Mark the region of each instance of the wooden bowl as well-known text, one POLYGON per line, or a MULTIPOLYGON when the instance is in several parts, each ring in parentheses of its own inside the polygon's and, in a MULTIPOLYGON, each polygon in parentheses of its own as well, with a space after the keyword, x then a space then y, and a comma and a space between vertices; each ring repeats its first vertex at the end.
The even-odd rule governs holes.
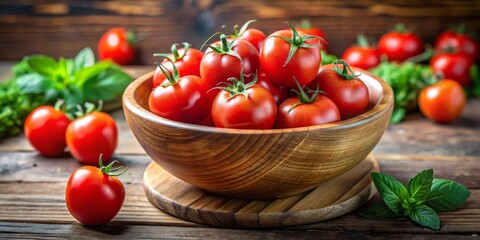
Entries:
POLYGON ((371 109, 363 114, 350 119, 331 124, 289 129, 255 130, 241 130, 210 127, 183 123, 160 117, 148 111, 148 100, 152 87, 152 72, 133 81, 127 88, 123 96, 123 104, 127 122, 139 142, 149 156, 158 164, 173 175, 182 180, 207 191, 234 198, 247 199, 270 199, 291 196, 311 189, 323 182, 341 174, 352 168, 365 159, 379 141, 389 122, 393 107, 393 93, 391 88, 382 80, 366 71, 353 69, 360 74, 360 79, 365 82, 370 92, 371 109))

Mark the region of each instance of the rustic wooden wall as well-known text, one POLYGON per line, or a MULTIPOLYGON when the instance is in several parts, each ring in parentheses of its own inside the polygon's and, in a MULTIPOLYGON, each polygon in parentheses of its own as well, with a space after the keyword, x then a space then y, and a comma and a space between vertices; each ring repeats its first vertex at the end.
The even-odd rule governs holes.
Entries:
POLYGON ((36 1, 18 0, 1 0, 0 5, 0 60, 17 60, 26 55, 36 53, 70 57, 85 46, 96 48, 96 43, 104 31, 111 27, 120 26, 134 27, 147 36, 141 44, 137 64, 152 64, 155 60, 151 53, 168 51, 171 44, 175 42, 190 41, 197 47, 211 34, 219 30, 222 24, 230 26, 251 19, 259 20, 253 26, 270 33, 276 29, 285 27, 283 22, 288 21, 296 22, 303 18, 311 19, 312 24, 322 28, 327 35, 331 52, 338 55, 342 54, 345 48, 355 42, 355 38, 358 33, 364 33, 377 38, 398 22, 402 22, 414 28, 426 42, 432 42, 438 33, 450 25, 464 23, 476 33, 480 33, 480 1, 476 0, 455 1, 451 0, 409 0, 358 0, 323 0, 279 0, 275 1, 261 0, 172 0, 154 1, 150 0, 114 1, 92 1, 88 0, 60 1, 40 0, 36 1))

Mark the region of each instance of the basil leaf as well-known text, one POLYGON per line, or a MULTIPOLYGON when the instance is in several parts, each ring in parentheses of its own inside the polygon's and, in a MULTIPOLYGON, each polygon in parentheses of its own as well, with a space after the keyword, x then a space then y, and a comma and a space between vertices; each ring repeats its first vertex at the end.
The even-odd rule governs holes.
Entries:
POLYGON ((398 215, 403 214, 403 209, 402 204, 407 197, 408 197, 408 193, 406 188, 398 181, 392 177, 388 175, 374 172, 375 173, 371 173, 372 178, 375 185, 377 189, 384 201, 387 206, 394 212, 398 215))
POLYGON ((69 83, 71 80, 71 74, 73 66, 73 63, 71 59, 66 59, 62 57, 60 57, 58 62, 58 66, 57 73, 62 83, 69 83))
POLYGON ((70 105, 74 105, 83 104, 85 101, 84 94, 80 89, 73 87, 66 87, 60 91, 59 97, 63 99, 65 102, 66 106, 70 105))
POLYGON ((76 55, 76 56, 73 61, 73 69, 72 73, 74 73, 83 68, 85 68, 93 66, 95 63, 95 57, 93 52, 91 48, 87 47, 83 49, 76 55))
POLYGON ((25 74, 33 72, 32 71, 32 70, 27 62, 28 61, 23 60, 13 66, 12 71, 14 77, 18 77, 25 74))
POLYGON ((379 203, 376 203, 367 209, 363 210, 359 213, 359 215, 366 218, 375 219, 387 219, 396 216, 395 212, 393 212, 383 201, 379 203))
POLYGON ((87 101, 96 101, 103 100, 105 101, 112 100, 121 95, 132 79, 129 75, 119 70, 113 68, 109 68, 101 73, 85 82, 83 89, 87 101))
POLYGON ((438 217, 437 213, 431 208, 425 205, 419 205, 418 207, 411 211, 409 215, 408 215, 411 220, 417 223, 422 226, 427 227, 428 227, 435 230, 439 230, 440 226, 440 220, 438 217))
POLYGON ((49 78, 46 77, 35 72, 31 73, 29 73, 21 76, 16 79, 16 84, 23 93, 30 94, 37 94, 45 92, 48 89, 53 88, 55 83, 49 78))
POLYGON ((112 66, 112 62, 110 61, 104 61, 100 62, 95 64, 95 65, 85 68, 79 70, 74 74, 75 78, 75 83, 74 83, 77 87, 82 88, 85 83, 86 82, 92 78, 96 76, 102 72, 108 69, 112 66))
POLYGON ((424 170, 418 174, 408 182, 407 188, 411 198, 414 198, 415 200, 423 202, 429 195, 432 184, 433 178, 433 173, 434 175, 433 169, 427 169, 429 170, 424 170))
POLYGON ((429 196, 425 201, 425 204, 433 209, 438 212, 452 211, 458 208, 463 205, 470 195, 470 193, 466 187, 454 181, 449 180, 445 179, 438 179, 434 178, 432 184, 429 196))
POLYGON ((406 110, 403 108, 394 108, 390 121, 390 123, 396 123, 400 122, 404 119, 406 114, 406 110))
POLYGON ((52 78, 57 75, 58 65, 56 61, 52 58, 48 56, 42 55, 31 55, 33 56, 26 57, 26 61, 31 69, 36 72, 40 74, 45 76, 52 77, 52 78))

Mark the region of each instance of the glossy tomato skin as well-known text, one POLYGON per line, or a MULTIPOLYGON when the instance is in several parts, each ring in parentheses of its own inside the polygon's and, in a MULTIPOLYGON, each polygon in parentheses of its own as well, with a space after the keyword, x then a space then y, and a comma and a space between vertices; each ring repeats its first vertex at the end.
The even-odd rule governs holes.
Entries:
POLYGON ((449 51, 467 53, 473 60, 478 59, 479 55, 480 47, 478 41, 466 34, 459 33, 453 32, 455 31, 448 30, 439 35, 434 44, 434 49, 438 52, 449 51))
POLYGON ((467 53, 441 53, 436 55, 431 59, 430 64, 431 69, 435 73, 440 72, 445 76, 443 78, 452 79, 460 83, 463 87, 467 87, 471 80, 470 69, 473 64, 472 60, 467 53))
POLYGON ((448 123, 452 122, 460 116, 466 103, 466 98, 465 93, 461 85, 456 81, 449 79, 445 79, 437 83, 427 87, 420 92, 418 104, 422 113, 431 120, 441 123, 448 123))
POLYGON ((108 159, 112 156, 117 145, 118 137, 118 132, 116 124, 113 118, 109 115, 103 112, 93 112, 75 120, 67 127, 66 137, 67 145, 73 157, 82 163, 88 165, 98 165, 98 158, 102 153, 104 159, 108 159))
POLYGON ((125 196, 125 190, 123 184, 115 177, 106 175, 97 168, 92 166, 83 166, 75 171, 70 177, 66 188, 65 199, 68 210, 75 219, 86 225, 97 225, 106 223, 115 217, 120 210, 124 202, 125 196))
POLYGON ((323 94, 319 94, 313 103, 296 105, 289 113, 289 109, 295 104, 299 102, 299 97, 292 97, 287 99, 278 107, 278 111, 275 128, 291 128, 312 126, 341 121, 340 113, 334 102, 324 95, 323 94))
POLYGON ((385 34, 381 37, 378 43, 378 48, 381 55, 383 54, 387 56, 389 61, 398 62, 402 62, 414 56, 421 54, 424 50, 423 42, 419 36, 413 33, 409 32, 398 32, 394 31, 385 34))
POLYGON ((66 144, 65 136, 68 124, 70 123, 70 119, 61 111, 49 106, 40 106, 31 112, 26 119, 24 125, 24 130, 26 137, 32 146, 43 155, 49 157, 54 157, 63 154, 66 144))
MULTIPOLYGON (((240 79, 240 74, 243 67, 243 72, 246 76, 245 81, 251 81, 254 73, 255 75, 259 67, 259 61, 258 52, 254 46, 247 41, 239 39, 234 39, 227 42, 235 41, 235 44, 232 50, 238 53, 242 60, 238 59, 237 57, 225 54, 220 54, 213 51, 209 48, 206 51, 200 65, 200 74, 204 88, 209 90, 215 87, 222 82, 227 82, 229 78, 235 78, 240 79)), ((207 98, 211 104, 219 91, 217 88, 207 92, 207 98)), ((221 45, 220 41, 213 44, 213 46, 220 46, 221 45)))
POLYGON ((240 36, 237 38, 240 39, 245 40, 251 43, 257 50, 258 51, 260 51, 261 46, 266 37, 265 33, 260 30, 252 28, 251 28, 249 29, 248 29, 240 36))
POLYGON ((248 98, 241 94, 237 95, 232 98, 230 93, 224 90, 220 91, 220 92, 213 101, 212 110, 211 109, 213 121, 216 127, 242 129, 269 129, 273 128, 275 122, 277 111, 277 106, 273 97, 267 90, 258 84, 255 84, 247 89, 248 98))
POLYGON ((274 99, 278 106, 279 105, 287 98, 288 98, 288 89, 282 86, 279 86, 269 80, 265 73, 261 72, 258 74, 258 78, 257 83, 263 87, 269 92, 270 92, 274 99))
POLYGON ((321 68, 316 77, 316 81, 321 91, 325 92, 326 96, 332 100, 336 105, 340 112, 342 120, 354 117, 363 113, 368 109, 369 103, 369 91, 365 84, 357 78, 349 80, 342 78, 338 73, 333 70, 334 66, 330 64, 321 68))
POLYGON ((117 63, 121 65, 127 65, 133 63, 136 54, 136 50, 132 44, 128 42, 127 35, 127 30, 124 28, 112 28, 103 35, 99 41, 98 46, 98 55, 101 60, 110 59, 117 63))
POLYGON ((206 91, 201 85, 201 80, 198 76, 189 75, 180 78, 176 84, 165 86, 159 86, 153 90, 149 98, 149 107, 151 112, 162 117, 176 121, 188 123, 198 123, 204 119, 209 113, 209 108, 206 96, 206 91))
POLYGON ((378 50, 374 48, 370 47, 350 46, 352 47, 347 48, 344 53, 342 57, 351 67, 356 67, 361 68, 367 70, 376 67, 380 62, 380 54, 378 50))
MULTIPOLYGON (((315 48, 299 48, 293 55, 289 62, 283 67, 287 59, 290 48, 290 44, 279 37, 272 37, 275 36, 281 36, 290 39, 292 36, 292 30, 281 30, 274 33, 264 41, 259 55, 261 68, 270 80, 276 84, 288 88, 297 88, 296 80, 303 86, 312 81, 315 77, 321 63, 321 58, 320 51, 315 48)), ((306 42, 310 44, 314 44, 319 40, 311 39, 306 42)), ((300 36, 305 36, 306 34, 302 32, 298 32, 300 36)))
MULTIPOLYGON (((200 50, 192 48, 188 48, 186 55, 179 59, 174 62, 175 67, 176 67, 180 77, 191 75, 200 76, 200 64, 203 54, 200 50)), ((166 79, 165 76, 157 65, 153 78, 153 88, 155 88, 163 83, 166 79)), ((173 65, 169 60, 165 59, 162 63, 167 69, 169 71, 173 74, 173 65)), ((184 55, 184 48, 178 50, 179 55, 184 55)), ((175 59, 171 53, 169 56, 170 59, 175 59)))

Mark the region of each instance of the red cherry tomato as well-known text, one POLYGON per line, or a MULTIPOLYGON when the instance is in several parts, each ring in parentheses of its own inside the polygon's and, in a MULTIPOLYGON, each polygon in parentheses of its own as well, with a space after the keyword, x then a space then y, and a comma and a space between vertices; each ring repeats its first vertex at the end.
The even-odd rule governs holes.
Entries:
POLYGON ((64 151, 66 144, 65 136, 68 124, 70 123, 70 119, 66 116, 64 112, 50 106, 40 106, 31 112, 26 119, 24 125, 24 130, 26 137, 32 146, 43 155, 49 157, 53 157, 61 155, 64 151))
POLYGON ((99 41, 98 46, 98 52, 100 60, 109 59, 121 65, 132 64, 135 58, 136 51, 134 45, 136 42, 135 37, 135 33, 131 30, 127 30, 123 28, 112 28, 103 35, 99 41))
POLYGON ((424 51, 423 42, 419 36, 411 32, 406 31, 404 25, 397 25, 395 30, 385 34, 381 37, 378 43, 379 53, 386 55, 389 61, 398 62, 402 62, 414 56, 418 55, 424 51))
POLYGON ((304 127, 336 122, 340 121, 340 113, 335 103, 323 94, 319 94, 309 103, 301 103, 300 97, 292 97, 287 99, 278 107, 278 111, 275 128, 289 128, 304 127))
POLYGON ((277 107, 274 99, 270 93, 263 87, 253 82, 245 85, 241 82, 235 79, 236 83, 224 88, 216 97, 213 102, 211 111, 213 120, 215 127, 243 129, 271 129, 274 125, 277 112, 277 107))
POLYGON ((350 66, 361 68, 367 70, 376 67, 380 62, 380 54, 376 48, 371 47, 368 43, 367 39, 363 35, 359 35, 357 39, 358 44, 350 47, 346 49, 342 57, 350 66))
MULTIPOLYGON (((192 48, 191 49, 189 43, 184 43, 184 48, 177 49, 177 44, 173 44, 171 49, 171 53, 167 54, 154 54, 154 56, 161 56, 167 58, 161 63, 169 70, 167 71, 173 72, 172 61, 176 68, 180 77, 191 75, 200 76, 200 64, 203 54, 200 50, 192 48)), ((166 76, 162 72, 157 65, 153 78, 153 89, 160 85, 166 80, 166 76)))
MULTIPOLYGON (((149 107, 151 112, 162 117, 177 121, 188 123, 198 123, 204 119, 209 113, 209 107, 206 95, 206 90, 201 85, 201 80, 199 77, 191 75, 179 78, 175 68, 174 74, 169 77, 169 82, 159 86, 153 90, 149 98, 149 107)), ((166 67, 162 65, 158 65, 166 72, 166 67)))
POLYGON ((305 33, 308 35, 318 36, 319 37, 323 39, 324 40, 320 40, 319 45, 320 49, 326 51, 328 51, 328 41, 326 36, 322 30, 320 28, 311 26, 310 22, 309 22, 305 20, 301 22, 300 27, 297 28, 297 30, 305 33))
MULTIPOLYGON (((241 71, 247 76, 247 80, 251 80, 258 70, 259 64, 258 52, 252 44, 245 40, 237 39, 228 41, 225 35, 221 34, 221 41, 214 43, 205 53, 200 65, 200 73, 203 85, 205 89, 212 89, 222 82, 226 82, 230 78, 235 78, 239 79, 241 71), (210 48, 215 47, 217 50, 215 51, 210 48), (239 59, 236 55, 237 55, 241 58, 239 59)), ((220 90, 214 89, 207 93, 207 97, 211 103, 220 90)))
POLYGON ((71 122, 67 129, 66 136, 67 145, 73 157, 82 163, 88 165, 94 165, 98 164, 98 156, 102 154, 105 159, 109 159, 112 155, 117 145, 117 127, 113 118, 109 115, 103 112, 92 112, 71 122))
POLYGON ((302 32, 298 32, 298 34, 291 25, 292 30, 282 30, 275 32, 265 40, 259 54, 261 68, 270 80, 279 86, 283 86, 289 88, 296 88, 296 81, 298 81, 302 86, 307 84, 313 80, 321 64, 321 58, 320 51, 315 47, 312 46, 320 40, 316 39, 306 39, 306 34, 302 32), (297 49, 292 55, 290 50, 292 47, 297 49), (306 45, 305 44, 311 45, 311 47, 301 47, 306 45), (290 42, 286 41, 288 38, 290 42))
POLYGON ((241 28, 237 25, 234 26, 234 32, 232 35, 228 36, 233 39, 240 39, 245 40, 249 42, 259 51, 261 46, 263 42, 266 37, 265 33, 260 30, 252 28, 248 28, 248 25, 253 22, 255 22, 255 20, 250 20, 243 24, 241 28))
POLYGON ((337 106, 341 114, 342 120, 348 119, 361 114, 365 112, 369 105, 369 94, 368 89, 364 83, 355 75, 344 61, 338 61, 338 64, 330 64, 321 68, 316 77, 316 81, 321 91, 325 92, 326 96, 330 98, 337 106))
POLYGON ((441 123, 450 123, 460 116, 466 103, 466 98, 465 93, 461 85, 456 81, 448 79, 445 79, 437 83, 424 88, 420 93, 418 103, 421 111, 425 116, 434 121, 441 123))
MULTIPOLYGON (((124 202, 125 196, 125 190, 123 184, 116 178, 117 174, 111 172, 105 169, 106 167, 100 164, 101 169, 91 166, 84 166, 76 170, 70 177, 67 184, 65 196, 65 200, 68 210, 75 219, 86 225, 97 225, 106 223, 115 217, 120 210, 124 202)), ((114 164, 115 160, 110 166, 114 164)))
POLYGON ((478 59, 479 55, 479 49, 480 47, 478 41, 472 37, 464 33, 464 26, 460 26, 455 30, 448 30, 440 34, 436 40, 434 44, 434 49, 439 52, 446 51, 460 52, 468 54, 473 60, 478 59))
POLYGON ((436 55, 431 59, 430 64, 431 69, 435 73, 440 72, 445 76, 443 78, 452 79, 460 83, 463 87, 467 87, 471 80, 470 69, 473 64, 473 62, 469 55, 465 53, 441 53, 436 55))
POLYGON ((287 97, 288 99, 288 89, 282 86, 279 86, 275 84, 271 81, 269 80, 265 73, 261 72, 258 74, 258 78, 257 83, 263 87, 269 92, 270 92, 274 99, 277 104, 278 105, 280 105, 287 97))

